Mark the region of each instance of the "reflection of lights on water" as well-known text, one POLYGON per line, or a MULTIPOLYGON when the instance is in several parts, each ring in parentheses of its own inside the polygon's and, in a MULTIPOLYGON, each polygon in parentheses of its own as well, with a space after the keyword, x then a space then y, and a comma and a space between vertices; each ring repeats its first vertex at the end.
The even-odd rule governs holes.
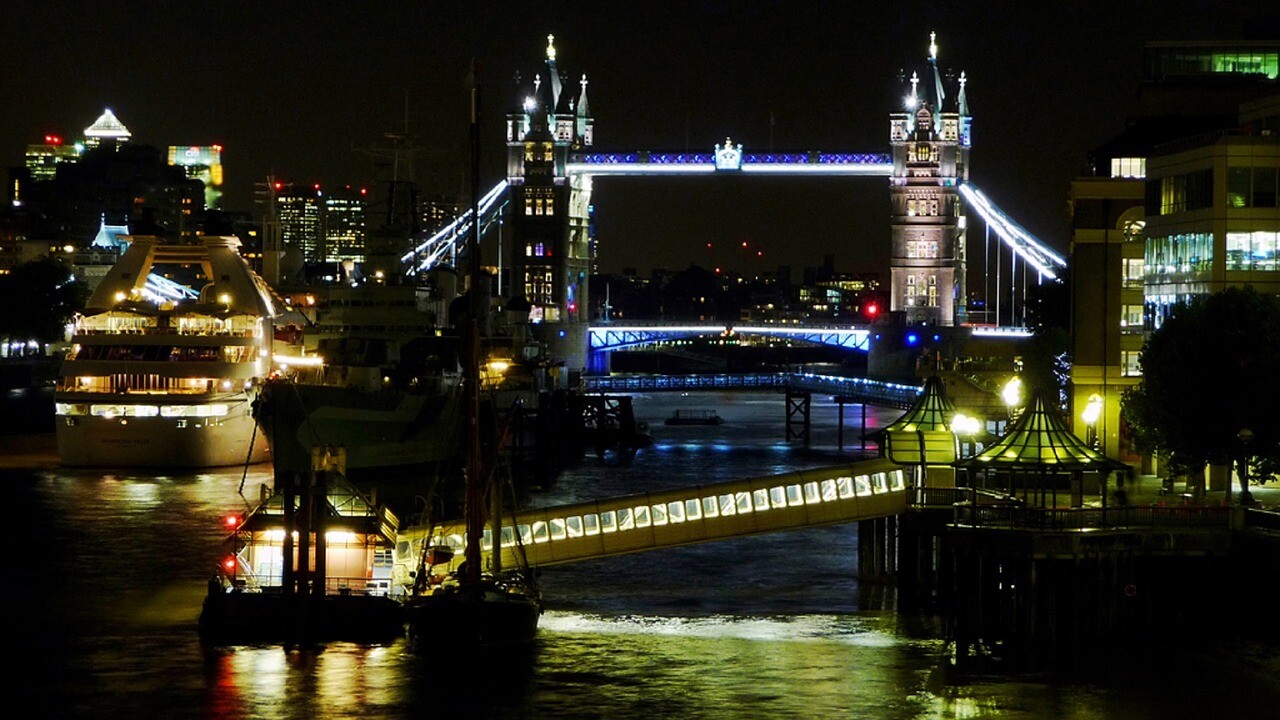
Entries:
POLYGON ((548 610, 540 621, 540 629, 553 633, 582 633, 598 635, 646 635, 714 639, 736 639, 769 642, 826 642, 865 647, 891 647, 902 643, 893 636, 868 627, 855 618, 835 615, 803 615, 784 617, 747 617, 719 616, 691 618, 648 616, 606 617, 548 610))

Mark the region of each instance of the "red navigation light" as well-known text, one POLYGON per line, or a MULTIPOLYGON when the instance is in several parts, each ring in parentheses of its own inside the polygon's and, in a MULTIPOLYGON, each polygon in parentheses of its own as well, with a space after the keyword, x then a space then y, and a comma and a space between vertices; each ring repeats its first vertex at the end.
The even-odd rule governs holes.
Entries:
POLYGON ((227 526, 232 528, 237 527, 240 523, 240 518, 236 515, 232 514, 227 516, 224 521, 227 526))
POLYGON ((278 191, 282 189, 284 183, 276 182, 274 185, 274 189, 278 191))
POLYGON ((877 316, 879 309, 877 303, 871 302, 866 305, 864 309, 864 313, 869 317, 873 318, 877 316))
POLYGON ((757 257, 762 257, 763 254, 762 251, 757 251, 757 257))
POLYGON ((321 184, 317 183, 313 185, 313 188, 318 191, 321 189, 320 185, 321 184))
POLYGON ((721 272, 721 268, 720 267, 716 267, 715 269, 715 273, 718 274, 722 273, 721 272))
POLYGON ((45 140, 46 144, 53 145, 58 145, 62 144, 62 140, 59 136, 53 135, 46 135, 45 140))
POLYGON ((219 144, 216 144, 211 147, 214 151, 219 153, 223 151, 223 146, 219 144))
POLYGON ((705 244, 708 249, 712 249, 713 248, 713 244, 711 242, 709 242, 705 244))
POLYGON ((748 243, 747 241, 743 241, 740 246, 744 248, 748 247, 748 243))
POLYGON ((367 188, 362 188, 360 189, 360 193, 363 197, 363 195, 367 195, 367 188))
POLYGON ((577 307, 575 302, 569 302, 568 307, 569 311, 572 312, 576 311, 577 307))
POLYGON ((234 557, 227 557, 223 562, 223 567, 226 572, 230 573, 235 570, 236 562, 234 557))

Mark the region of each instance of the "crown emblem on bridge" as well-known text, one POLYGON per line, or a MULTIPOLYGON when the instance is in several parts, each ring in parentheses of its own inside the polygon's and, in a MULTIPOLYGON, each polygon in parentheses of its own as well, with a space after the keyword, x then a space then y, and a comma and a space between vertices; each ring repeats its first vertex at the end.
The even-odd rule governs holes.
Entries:
POLYGON ((715 152, 715 170, 741 170, 742 158, 741 145, 736 145, 727 137, 723 145, 717 144, 715 152))

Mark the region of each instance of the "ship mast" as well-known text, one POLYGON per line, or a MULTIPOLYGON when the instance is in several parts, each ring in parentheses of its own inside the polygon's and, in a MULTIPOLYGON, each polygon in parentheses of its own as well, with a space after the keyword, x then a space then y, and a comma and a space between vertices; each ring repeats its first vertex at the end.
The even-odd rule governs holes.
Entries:
MULTIPOLYGON (((467 243, 469 265, 468 310, 465 328, 465 366, 467 448, 466 457, 466 533, 465 558, 466 572, 463 579, 473 587, 478 587, 481 576, 480 548, 484 523, 483 497, 484 493, 479 421, 480 339, 480 314, 482 310, 480 292, 480 268, 478 208, 479 188, 479 101, 477 67, 473 61, 469 78, 470 96, 471 225, 467 243)), ((497 538, 495 537, 495 553, 497 549, 497 538)))

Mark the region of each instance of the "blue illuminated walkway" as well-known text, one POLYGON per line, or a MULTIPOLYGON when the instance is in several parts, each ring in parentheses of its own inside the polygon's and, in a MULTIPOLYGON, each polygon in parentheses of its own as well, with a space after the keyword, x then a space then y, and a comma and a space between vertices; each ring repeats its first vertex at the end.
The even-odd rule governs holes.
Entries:
POLYGON ((673 391, 787 389, 831 394, 842 399, 887 407, 909 409, 924 387, 861 378, 803 373, 732 373, 685 375, 630 375, 584 376, 581 384, 585 392, 605 393, 618 392, 654 392, 673 391))
POLYGON ((588 331, 589 348, 593 351, 605 351, 620 350, 683 338, 705 336, 716 336, 731 338, 740 335, 750 335, 779 337, 809 343, 862 351, 869 350, 870 332, 865 326, 826 323, 745 325, 737 326, 709 323, 641 322, 622 324, 593 324, 588 331))

